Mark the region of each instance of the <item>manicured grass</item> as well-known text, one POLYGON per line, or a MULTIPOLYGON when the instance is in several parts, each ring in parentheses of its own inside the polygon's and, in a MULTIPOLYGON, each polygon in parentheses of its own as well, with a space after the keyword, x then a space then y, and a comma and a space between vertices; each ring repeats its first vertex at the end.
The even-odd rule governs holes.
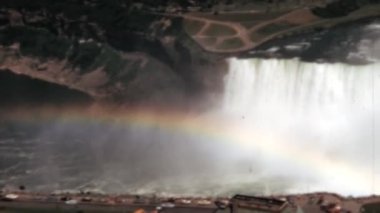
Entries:
POLYGON ((263 37, 264 36, 257 34, 254 30, 250 35, 250 39, 251 41, 256 42, 262 39, 263 37))
POLYGON ((257 33, 265 35, 269 35, 272 34, 286 30, 288 30, 298 25, 295 25, 290 23, 284 22, 277 22, 279 23, 274 23, 267 25, 266 25, 262 27, 257 30, 257 33))
POLYGON ((239 23, 241 24, 241 25, 246 28, 249 29, 263 22, 257 21, 244 21, 239 23))
POLYGON ((196 14, 195 16, 213 20, 218 21, 238 22, 255 21, 264 21, 278 17, 285 14, 289 12, 290 11, 283 11, 279 12, 273 12, 265 13, 267 12, 255 13, 233 13, 217 14, 217 15, 209 13, 196 14))
POLYGON ((232 39, 227 39, 220 44, 219 44, 217 48, 220 49, 225 50, 241 48, 244 45, 242 41, 240 40, 242 39, 236 38, 230 38, 232 39))
POLYGON ((230 27, 217 24, 211 24, 206 30, 204 33, 205 36, 212 36, 216 37, 223 36, 228 36, 235 35, 236 33, 236 31, 230 27))
POLYGON ((199 42, 203 45, 208 46, 214 46, 216 44, 217 40, 217 38, 215 37, 206 37, 202 38, 199 38, 199 42))
POLYGON ((200 31, 204 25, 204 23, 200 21, 192 20, 185 20, 184 22, 184 26, 187 33, 191 35, 194 35, 200 31))

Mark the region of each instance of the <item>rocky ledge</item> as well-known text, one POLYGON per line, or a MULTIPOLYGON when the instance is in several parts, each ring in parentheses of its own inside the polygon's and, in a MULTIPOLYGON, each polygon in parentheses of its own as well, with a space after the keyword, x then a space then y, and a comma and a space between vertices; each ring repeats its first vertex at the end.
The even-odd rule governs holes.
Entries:
POLYGON ((176 1, 137 0, 133 1, 113 0, 70 0, 54 2, 47 0, 3 0, 0 6, 0 70, 26 75, 81 91, 98 100, 128 104, 132 103, 185 106, 198 100, 212 101, 221 89, 226 68, 225 57, 273 57, 280 58, 297 57, 309 61, 337 61, 353 63, 369 63, 377 59, 379 46, 378 38, 379 30, 376 20, 380 13, 379 0, 340 0, 332 1, 316 0, 290 1, 266 1, 262 0, 248 1, 239 0, 215 1, 186 0, 176 1))

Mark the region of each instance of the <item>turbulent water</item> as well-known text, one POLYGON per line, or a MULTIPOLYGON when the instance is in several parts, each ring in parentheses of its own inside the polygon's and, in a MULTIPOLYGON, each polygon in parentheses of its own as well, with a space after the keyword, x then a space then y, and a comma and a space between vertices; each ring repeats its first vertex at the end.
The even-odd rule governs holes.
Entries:
MULTIPOLYGON (((380 64, 375 64, 363 66, 353 66, 341 64, 326 64, 304 63, 294 60, 242 60, 232 59, 230 63, 230 71, 226 79, 226 87, 223 111, 235 119, 241 119, 240 124, 245 126, 252 131, 264 131, 267 136, 274 138, 281 148, 276 154, 286 154, 282 159, 272 160, 277 156, 269 156, 271 151, 262 153, 262 159, 272 173, 289 174, 300 184, 294 188, 295 191, 320 190, 327 190, 347 194, 362 194, 380 192, 377 177, 380 171, 377 154, 380 150, 380 144, 378 144, 380 125, 376 124, 380 114, 379 104, 380 86, 380 64), (296 151, 288 150, 288 146, 297 147, 296 151), (361 176, 363 179, 356 179, 356 175, 361 176), (303 166, 298 166, 299 162, 303 162, 303 166), (343 166, 346 173, 341 171, 343 166)), ((259 143, 266 141, 255 141, 259 143)))
POLYGON ((380 169, 377 154, 380 148, 377 142, 380 137, 377 122, 379 115, 379 100, 380 64, 357 66, 338 64, 325 64, 305 63, 294 60, 245 60, 231 59, 229 72, 225 79, 225 88, 219 105, 206 113, 188 121, 187 116, 181 116, 168 122, 164 115, 158 114, 149 125, 131 122, 119 122, 117 117, 113 119, 68 119, 64 117, 41 119, 34 115, 27 119, 1 120, 0 125, 0 186, 13 187, 23 184, 30 190, 51 191, 60 189, 99 190, 111 193, 125 193, 185 195, 231 195, 235 193, 263 194, 314 191, 330 191, 346 194, 368 194, 380 191, 378 176, 380 169))

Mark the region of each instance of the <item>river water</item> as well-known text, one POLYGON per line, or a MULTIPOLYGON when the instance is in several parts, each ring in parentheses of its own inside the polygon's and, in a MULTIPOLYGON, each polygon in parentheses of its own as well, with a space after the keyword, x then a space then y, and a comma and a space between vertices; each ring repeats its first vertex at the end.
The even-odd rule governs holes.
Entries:
POLYGON ((144 109, 137 112, 119 113, 102 112, 97 116, 82 114, 67 114, 48 116, 46 112, 39 112, 42 116, 31 111, 27 116, 9 115, 0 121, 0 186, 10 188, 25 184, 28 190, 50 192, 56 190, 92 190, 110 193, 126 193, 174 195, 211 196, 232 195, 236 193, 263 194, 294 193, 320 191, 330 191, 347 195, 365 195, 380 192, 380 164, 378 155, 380 148, 379 98, 380 90, 380 64, 357 66, 338 64, 303 63, 297 60, 229 59, 229 73, 225 77, 225 88, 222 92, 220 103, 201 114, 176 113, 172 112, 158 113, 144 109))

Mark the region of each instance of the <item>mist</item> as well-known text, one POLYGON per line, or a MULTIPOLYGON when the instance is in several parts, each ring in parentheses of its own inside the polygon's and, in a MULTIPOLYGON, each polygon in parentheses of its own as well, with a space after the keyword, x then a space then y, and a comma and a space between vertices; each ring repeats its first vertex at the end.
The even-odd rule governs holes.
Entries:
MULTIPOLYGON (((378 159, 376 154, 379 149, 377 142, 379 126, 375 124, 379 117, 379 104, 377 97, 380 91, 377 85, 380 79, 379 64, 360 66, 355 66, 340 64, 327 64, 305 63, 294 60, 259 60, 255 59, 245 60, 231 59, 230 64, 230 71, 226 79, 226 86, 224 102, 222 112, 233 120, 238 120, 237 124, 249 131, 259 131, 275 145, 274 149, 280 149, 273 153, 267 149, 262 151, 259 161, 266 168, 262 171, 284 176, 291 176, 298 184, 293 190, 297 192, 320 191, 333 191, 344 194, 369 194, 378 192, 378 159)), ((258 141, 252 138, 251 143, 268 143, 264 140, 258 141)))
POLYGON ((262 192, 265 188, 260 177, 252 174, 254 167, 250 157, 240 155, 244 151, 241 147, 224 142, 219 138, 205 134, 197 134, 199 130, 194 130, 185 127, 192 124, 205 126, 201 122, 209 122, 201 118, 193 120, 197 115, 187 115, 183 113, 170 124, 165 124, 165 118, 171 116, 173 112, 161 115, 145 110, 141 112, 119 112, 115 114, 107 110, 103 109, 93 114, 88 112, 56 112, 49 114, 45 112, 40 114, 15 116, 7 121, 2 122, 2 148, 3 168, 1 174, 1 183, 9 187, 21 185, 25 185, 32 191, 78 190, 111 193, 151 194, 168 196, 175 195, 200 196, 225 196, 254 188, 258 192, 262 192), (134 116, 134 113, 141 113, 148 117, 149 121, 145 124, 124 117, 134 116), (103 114, 110 114, 106 118, 103 114))
POLYGON ((15 187, 22 184, 32 191, 77 190, 118 193, 195 196, 230 196, 236 193, 267 195, 272 194, 330 191, 347 195, 365 195, 378 192, 377 147, 378 130, 377 123, 379 103, 375 96, 380 93, 377 83, 380 77, 379 64, 356 66, 351 65, 306 63, 297 60, 229 59, 229 73, 224 77, 224 88, 217 103, 202 112, 192 112, 175 109, 158 110, 153 107, 137 107, 136 110, 103 108, 55 111, 45 108, 8 113, 2 117, 0 132, 1 156, 0 186, 15 187))

